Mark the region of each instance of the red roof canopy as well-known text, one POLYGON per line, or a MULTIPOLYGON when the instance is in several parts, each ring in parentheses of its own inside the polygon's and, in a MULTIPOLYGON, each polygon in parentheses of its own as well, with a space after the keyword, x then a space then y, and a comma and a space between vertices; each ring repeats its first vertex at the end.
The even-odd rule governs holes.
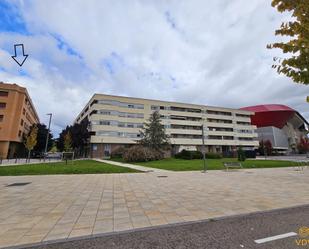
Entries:
POLYGON ((241 108, 241 110, 245 110, 255 112, 255 115, 251 116, 251 123, 259 128, 260 127, 273 126, 281 129, 286 123, 296 112, 295 110, 289 107, 284 105, 274 104, 271 104, 267 105, 262 105, 252 106, 241 108))

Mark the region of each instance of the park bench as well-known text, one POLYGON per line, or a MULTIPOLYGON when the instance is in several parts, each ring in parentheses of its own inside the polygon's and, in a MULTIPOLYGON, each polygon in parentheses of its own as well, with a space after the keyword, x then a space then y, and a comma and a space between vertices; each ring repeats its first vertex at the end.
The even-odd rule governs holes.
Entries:
POLYGON ((223 164, 226 170, 227 172, 229 168, 243 168, 241 163, 239 162, 224 162, 223 164))

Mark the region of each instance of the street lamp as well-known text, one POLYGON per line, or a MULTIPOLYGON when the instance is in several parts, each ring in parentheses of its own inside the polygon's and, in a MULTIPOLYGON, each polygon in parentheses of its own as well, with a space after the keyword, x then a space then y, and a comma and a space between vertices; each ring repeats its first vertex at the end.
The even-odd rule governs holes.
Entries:
POLYGON ((46 137, 46 141, 44 155, 44 159, 45 159, 47 152, 47 150, 49 138, 50 124, 51 126, 52 113, 47 113, 49 114, 45 114, 49 116, 49 121, 47 133, 46 137))
POLYGON ((205 152, 206 154, 205 144, 204 129, 204 124, 202 124, 202 146, 203 160, 204 168, 203 172, 206 173, 207 166, 206 163, 206 159, 205 152))

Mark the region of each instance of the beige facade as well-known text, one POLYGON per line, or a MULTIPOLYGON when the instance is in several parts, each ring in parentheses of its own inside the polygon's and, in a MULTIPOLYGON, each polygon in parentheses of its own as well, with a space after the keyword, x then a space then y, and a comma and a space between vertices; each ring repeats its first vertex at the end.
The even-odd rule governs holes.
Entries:
POLYGON ((20 154, 23 148, 22 143, 23 135, 28 133, 31 126, 36 123, 39 123, 39 119, 33 104, 29 95, 26 89, 15 84, 9 84, 0 82, 0 158, 4 158, 16 156, 20 154))
POLYGON ((75 120, 75 122, 81 122, 84 118, 88 118, 91 124, 91 133, 92 155, 96 157, 100 157, 104 154, 109 154, 112 149, 120 145, 126 145, 135 144, 140 138, 138 133, 153 111, 158 110, 161 115, 162 122, 165 126, 167 134, 171 137, 170 141, 173 146, 173 152, 177 152, 183 149, 193 150, 200 149, 202 144, 202 127, 204 127, 205 141, 207 151, 223 153, 233 150, 238 146, 243 146, 244 149, 251 150, 258 146, 256 126, 251 125, 250 116, 254 114, 253 112, 233 109, 181 103, 146 99, 115 96, 100 94, 95 94, 75 120))

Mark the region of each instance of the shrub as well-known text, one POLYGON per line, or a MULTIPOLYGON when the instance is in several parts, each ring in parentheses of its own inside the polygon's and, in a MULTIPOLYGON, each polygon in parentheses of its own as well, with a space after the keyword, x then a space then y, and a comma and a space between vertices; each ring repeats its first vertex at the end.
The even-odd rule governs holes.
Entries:
POLYGON ((123 157, 123 159, 127 162, 140 162, 151 161, 156 160, 163 159, 163 153, 160 151, 155 150, 145 147, 138 145, 137 146, 133 146, 124 152, 123 157))
POLYGON ((207 153, 206 154, 206 158, 209 159, 221 159, 222 157, 222 155, 218 153, 215 153, 209 152, 207 153))
POLYGON ((202 152, 198 151, 194 151, 182 150, 182 151, 176 154, 175 157, 175 158, 180 159, 190 160, 193 159, 202 159, 203 157, 203 156, 202 152))
POLYGON ((126 148, 122 146, 123 147, 119 147, 113 151, 112 150, 111 157, 112 158, 122 158, 124 153, 128 150, 126 148))
POLYGON ((191 156, 191 155, 190 151, 188 151, 184 149, 182 151, 176 154, 175 153, 175 158, 179 159, 183 159, 188 160, 192 159, 191 156))
POLYGON ((191 151, 192 159, 202 159, 203 157, 203 153, 199 151, 191 151))
POLYGON ((301 141, 297 144, 297 146, 299 153, 303 154, 309 152, 309 139, 307 137, 303 137, 299 140, 301 141))

